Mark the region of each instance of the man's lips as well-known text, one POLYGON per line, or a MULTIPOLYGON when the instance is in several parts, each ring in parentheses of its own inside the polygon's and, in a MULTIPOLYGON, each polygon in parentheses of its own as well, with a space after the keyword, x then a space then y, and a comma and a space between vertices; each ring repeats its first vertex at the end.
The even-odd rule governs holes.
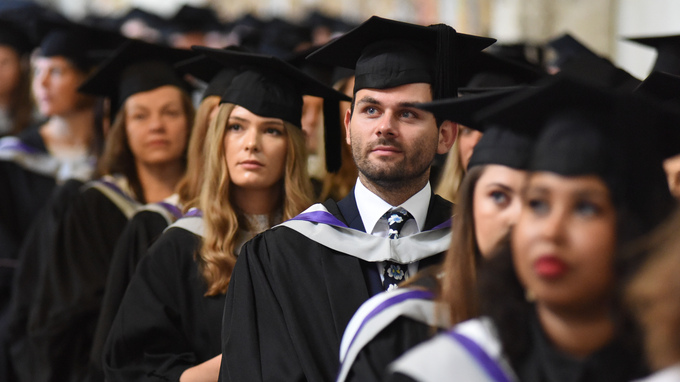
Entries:
POLYGON ((383 155, 388 155, 392 154, 401 153, 401 150, 393 146, 376 146, 370 151, 372 152, 383 155))

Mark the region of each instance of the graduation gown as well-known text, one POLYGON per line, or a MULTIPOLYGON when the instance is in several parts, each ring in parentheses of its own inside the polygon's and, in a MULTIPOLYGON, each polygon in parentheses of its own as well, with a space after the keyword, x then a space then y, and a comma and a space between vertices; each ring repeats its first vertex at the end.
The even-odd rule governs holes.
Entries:
POLYGON ((103 371, 101 363, 103 348, 114 318, 123 299, 125 292, 138 264, 146 254, 148 249, 161 235, 165 229, 182 215, 177 195, 174 195, 162 202, 145 205, 132 218, 127 224, 120 236, 113 252, 100 313, 95 331, 90 359, 91 364, 90 381, 103 381, 103 371))
POLYGON ((601 381, 622 382, 629 381, 647 374, 641 351, 636 354, 627 351, 621 342, 615 339, 584 359, 575 359, 554 347, 546 337, 536 317, 531 322, 530 336, 531 344, 529 352, 524 358, 512 365, 504 354, 493 324, 488 318, 474 319, 457 325, 452 331, 442 334, 416 347, 394 362, 389 368, 390 373, 385 381, 439 381, 453 378, 463 381, 511 381, 534 382, 578 382, 601 381))
POLYGON ((18 250, 32 223, 49 198, 57 183, 63 183, 66 179, 73 178, 83 181, 88 181, 94 169, 94 158, 89 158, 83 162, 65 163, 53 157, 49 154, 39 131, 41 123, 30 127, 15 137, 11 136, 0 139, 0 210, 0 289, 0 309, 4 308, 9 296, 9 287, 16 264, 18 250))
POLYGON ((113 249, 128 220, 140 206, 127 191, 125 179, 108 177, 102 180, 89 182, 75 199, 57 229, 52 247, 45 259, 45 271, 38 283, 34 300, 29 314, 28 327, 29 361, 32 381, 44 381, 83 380, 87 373, 88 363, 94 331, 98 316, 113 249))
POLYGON ((0 330, 0 343, 2 347, 0 353, 5 352, 9 355, 7 377, 0 380, 30 380, 29 372, 32 366, 27 355, 28 348, 26 335, 29 312, 35 295, 38 282, 45 271, 45 258, 52 249, 57 228, 71 204, 73 199, 79 195, 83 182, 76 179, 70 179, 54 190, 44 209, 39 213, 28 232, 24 241, 18 253, 18 263, 12 286, 12 296, 5 322, 0 330))
MULTIPOLYGON (((304 234, 294 228, 298 221, 286 222, 255 237, 243 247, 233 273, 225 304, 222 335, 223 339, 221 377, 223 381, 255 381, 274 380, 297 381, 326 381, 334 379, 338 370, 340 340, 347 324, 358 307, 381 287, 375 264, 357 257, 367 255, 391 257, 391 249, 399 243, 408 243, 411 236, 393 240, 365 234, 352 191, 348 196, 337 204, 331 200, 313 207, 322 217, 331 223, 309 223, 311 230, 331 231, 336 237, 328 242, 320 243, 321 236, 310 232, 304 234), (362 247, 362 243, 372 243, 388 251, 367 251, 362 247), (336 245, 350 249, 341 250, 336 245)), ((431 198, 424 230, 428 230, 451 218, 451 204, 434 194, 431 198)), ((421 268, 441 261, 442 254, 448 246, 448 242, 440 250, 419 262, 421 268)), ((450 228, 444 228, 446 233, 450 235, 450 228)), ((439 229, 432 233, 442 233, 439 229)))
POLYGON ((359 308, 352 318, 345 331, 341 342, 340 355, 341 366, 336 381, 382 381, 386 374, 386 369, 389 364, 410 349, 428 339, 438 332, 451 326, 444 312, 437 309, 433 291, 436 284, 434 277, 422 277, 408 287, 381 293, 372 297, 359 308))
MULTIPOLYGON (((141 260, 126 292, 113 324, 104 350, 103 361, 106 381, 178 381, 181 374, 187 369, 219 355, 221 351, 220 334, 225 295, 204 296, 207 289, 194 258, 195 252, 200 249, 202 228, 187 228, 186 218, 182 218, 165 232, 149 249, 147 255, 141 260)), ((202 219, 197 217, 189 219, 202 219)))
POLYGON ((9 304, 12 282, 17 265, 19 249, 32 223, 49 198, 56 184, 72 177, 85 181, 89 179, 94 167, 94 161, 76 162, 70 164, 62 162, 49 154, 39 131, 41 125, 37 124, 28 128, 17 136, 11 136, 0 139, 0 200, 0 321, 4 320, 9 304))

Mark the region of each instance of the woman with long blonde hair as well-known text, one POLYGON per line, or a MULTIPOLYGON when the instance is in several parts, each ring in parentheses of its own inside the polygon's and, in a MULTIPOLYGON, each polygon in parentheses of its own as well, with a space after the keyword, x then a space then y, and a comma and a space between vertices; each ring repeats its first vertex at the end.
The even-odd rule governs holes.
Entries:
POLYGON ((217 380, 221 357, 221 323, 226 293, 241 245, 263 230, 297 215, 312 203, 313 195, 306 169, 306 150, 300 122, 304 89, 298 86, 303 81, 315 81, 279 60, 243 53, 206 49, 203 53, 216 59, 231 62, 248 61, 249 67, 236 76, 222 97, 216 116, 209 128, 204 145, 205 160, 202 186, 198 197, 188 203, 189 212, 169 228, 149 250, 148 254, 140 263, 121 305, 105 347, 103 362, 107 381, 123 381, 146 380, 148 374, 174 380, 217 380))

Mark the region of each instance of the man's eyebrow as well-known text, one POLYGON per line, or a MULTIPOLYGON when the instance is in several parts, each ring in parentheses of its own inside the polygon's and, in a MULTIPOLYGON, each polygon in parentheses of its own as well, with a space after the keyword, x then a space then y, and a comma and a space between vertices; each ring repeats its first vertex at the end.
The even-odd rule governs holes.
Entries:
POLYGON ((380 105, 382 103, 376 99, 372 97, 368 96, 364 96, 364 97, 360 99, 357 103, 358 104, 364 103, 380 105))
POLYGON ((407 101, 405 102, 401 102, 398 104, 400 107, 407 108, 417 108, 417 104, 421 103, 423 102, 407 101))

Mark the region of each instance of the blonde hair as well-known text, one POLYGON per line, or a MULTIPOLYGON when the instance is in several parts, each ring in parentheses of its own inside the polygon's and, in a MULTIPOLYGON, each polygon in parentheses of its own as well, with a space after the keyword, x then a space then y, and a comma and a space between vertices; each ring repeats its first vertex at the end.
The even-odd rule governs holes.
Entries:
POLYGON ((210 115, 214 107, 218 106, 220 102, 220 96, 207 96, 200 104, 196 112, 187 152, 187 169, 185 174, 178 184, 177 191, 181 205, 185 206, 185 213, 190 204, 198 204, 197 200, 203 180, 205 158, 204 153, 205 138, 209 127, 210 115))
POLYGON ((680 211, 676 211, 674 216, 652 233, 645 241, 650 252, 648 260, 630 284, 627 293, 627 302, 643 329, 646 354, 648 360, 652 366, 658 369, 680 362, 680 279, 678 275, 680 271, 680 239, 677 234, 680 227, 680 211))
POLYGON ((444 167, 441 172, 440 178, 436 187, 435 193, 448 200, 454 203, 457 203, 459 189, 463 178, 465 174, 465 170, 462 165, 460 158, 458 140, 456 140, 451 150, 449 152, 444 167))
MULTIPOLYGON (((204 177, 197 206, 202 210, 206 228, 201 249, 194 255, 207 286, 206 297, 226 293, 236 259, 235 249, 238 231, 244 221, 242 214, 230 201, 230 177, 226 164, 226 155, 224 141, 229 117, 236 104, 221 104, 217 116, 210 125, 205 141, 205 149, 206 156, 204 177)), ((284 177, 281 183, 282 191, 281 199, 283 219, 287 220, 297 215, 312 203, 312 188, 306 166, 306 150, 304 138, 301 129, 283 121, 288 142, 284 177)))
MULTIPOLYGON (((129 145, 126 128, 126 108, 124 102, 119 111, 118 111, 105 140, 104 148, 100 159, 97 165, 97 176, 120 174, 124 175, 128 181, 138 201, 144 202, 144 193, 138 178, 135 163, 135 158, 129 145)), ((194 109, 190 98, 186 92, 180 89, 182 108, 186 116, 187 126, 187 134, 191 135, 191 130, 192 126, 190 122, 194 117, 194 109)), ((186 164, 186 146, 185 153, 182 158, 184 164, 186 164)))

